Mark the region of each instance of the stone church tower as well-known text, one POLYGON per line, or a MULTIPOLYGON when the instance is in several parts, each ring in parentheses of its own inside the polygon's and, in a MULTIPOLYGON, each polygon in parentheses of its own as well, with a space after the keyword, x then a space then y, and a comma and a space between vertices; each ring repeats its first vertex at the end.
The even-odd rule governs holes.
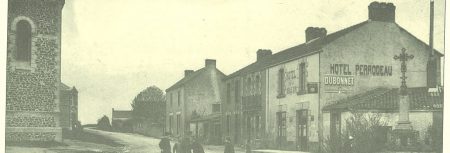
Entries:
POLYGON ((61 17, 64 0, 8 0, 7 60, 6 79, 6 130, 5 137, 6 141, 62 141, 62 132, 59 121, 60 112, 59 107, 60 100, 59 95, 59 87, 61 75, 61 17))

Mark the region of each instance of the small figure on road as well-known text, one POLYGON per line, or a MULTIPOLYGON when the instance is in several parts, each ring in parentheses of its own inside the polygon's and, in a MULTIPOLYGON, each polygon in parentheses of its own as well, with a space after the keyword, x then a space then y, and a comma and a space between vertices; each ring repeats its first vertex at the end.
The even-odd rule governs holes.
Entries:
POLYGON ((168 137, 168 135, 170 134, 166 133, 165 134, 161 139, 160 143, 159 144, 160 150, 161 148, 161 153, 171 153, 171 150, 170 141, 168 137))
POLYGON ((182 153, 181 150, 181 143, 180 145, 181 141, 180 137, 177 137, 175 143, 173 147, 173 153, 182 153))
POLYGON ((205 153, 203 148, 201 144, 200 144, 198 139, 195 139, 193 143, 192 142, 192 147, 193 153, 205 153))
POLYGON ((192 149, 190 139, 189 137, 184 137, 181 142, 181 153, 192 153, 191 151, 192 149))
POLYGON ((246 153, 251 153, 251 147, 250 140, 248 139, 245 147, 246 149, 246 153))
POLYGON ((234 146, 231 142, 231 138, 230 137, 226 137, 225 142, 225 146, 224 153, 235 153, 234 146))

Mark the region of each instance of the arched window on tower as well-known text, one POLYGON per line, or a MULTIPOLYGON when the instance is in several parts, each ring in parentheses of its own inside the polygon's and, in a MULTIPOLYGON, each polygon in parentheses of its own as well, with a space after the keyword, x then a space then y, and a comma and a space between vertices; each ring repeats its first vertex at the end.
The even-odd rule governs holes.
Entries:
POLYGON ((30 62, 31 58, 31 37, 32 35, 31 26, 29 22, 25 20, 22 20, 17 23, 16 32, 16 59, 17 61, 30 62))

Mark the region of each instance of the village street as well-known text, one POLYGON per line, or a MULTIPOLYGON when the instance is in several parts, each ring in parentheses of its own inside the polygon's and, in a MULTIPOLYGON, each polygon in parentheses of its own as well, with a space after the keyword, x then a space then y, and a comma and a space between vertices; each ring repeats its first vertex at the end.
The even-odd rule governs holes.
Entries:
MULTIPOLYGON (((87 128, 83 131, 90 133, 103 136, 113 140, 118 143, 122 144, 125 146, 121 149, 123 152, 138 153, 156 153, 160 152, 159 146, 158 146, 160 139, 145 136, 137 134, 129 133, 124 133, 110 132, 92 129, 87 128)), ((215 146, 205 145, 203 146, 204 148, 206 153, 223 153, 224 146, 215 146)), ((245 151, 240 148, 235 147, 236 153, 242 153, 245 151)), ((173 143, 171 143, 171 146, 173 146, 173 143)))

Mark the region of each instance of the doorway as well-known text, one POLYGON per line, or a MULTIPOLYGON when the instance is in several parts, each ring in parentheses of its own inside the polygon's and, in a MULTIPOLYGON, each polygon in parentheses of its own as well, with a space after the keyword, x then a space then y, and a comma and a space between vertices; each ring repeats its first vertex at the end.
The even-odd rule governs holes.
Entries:
POLYGON ((286 132, 286 112, 284 111, 282 112, 278 112, 276 113, 277 117, 277 145, 279 149, 281 149, 285 148, 285 145, 287 141, 286 132))
POLYGON ((296 133, 297 140, 297 146, 299 151, 308 151, 308 111, 307 109, 296 110, 297 125, 296 123, 297 130, 296 128, 297 134, 296 133))
POLYGON ((217 123, 214 123, 214 131, 212 131, 213 133, 214 140, 214 144, 221 144, 221 136, 222 138, 221 131, 221 125, 217 123))

